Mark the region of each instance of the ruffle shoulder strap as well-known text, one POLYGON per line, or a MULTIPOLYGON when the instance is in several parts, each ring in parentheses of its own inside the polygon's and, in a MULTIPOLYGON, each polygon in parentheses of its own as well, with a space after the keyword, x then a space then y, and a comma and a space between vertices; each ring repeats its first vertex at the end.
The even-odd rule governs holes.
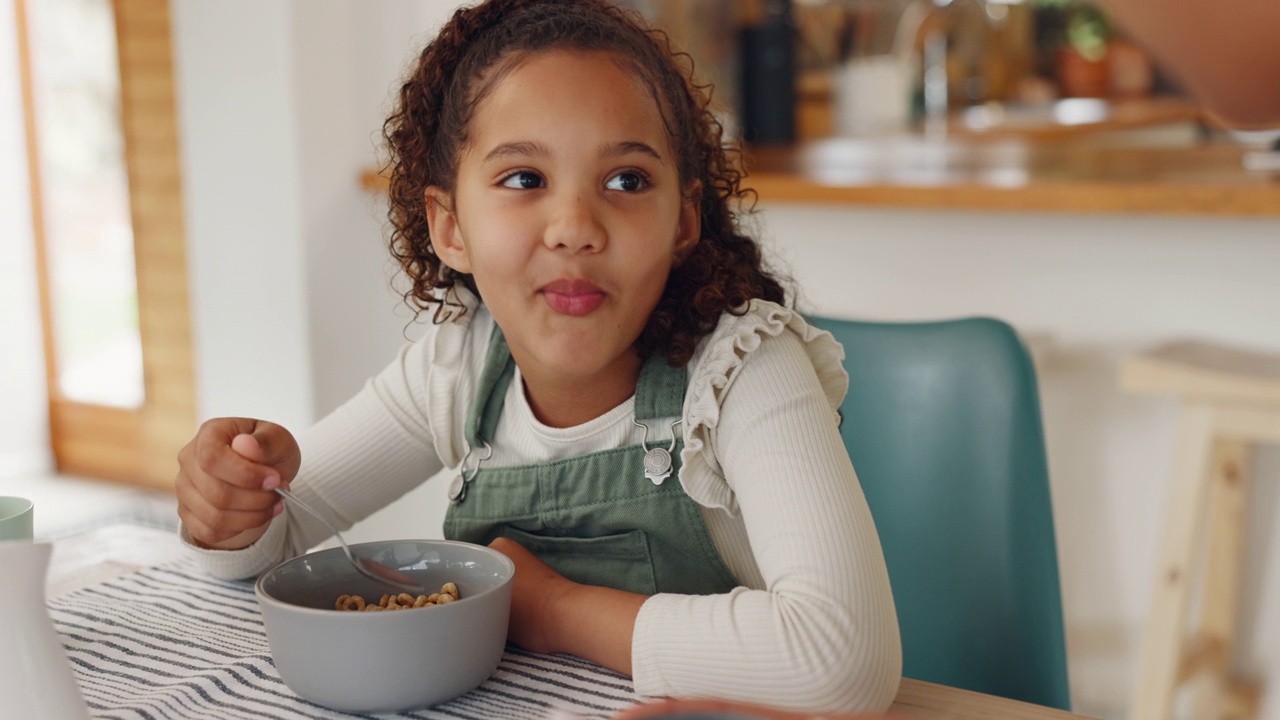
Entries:
POLYGON ((724 477, 715 453, 715 439, 723 401, 748 358, 763 343, 789 332, 801 339, 834 414, 848 390, 848 376, 843 367, 844 349, 828 332, 809 325, 799 313, 772 302, 756 299, 750 302, 745 313, 739 316, 726 313, 713 333, 705 339, 691 365, 691 377, 684 408, 682 464, 679 479, 686 493, 702 506, 720 508, 736 515, 738 509, 732 488, 724 477))

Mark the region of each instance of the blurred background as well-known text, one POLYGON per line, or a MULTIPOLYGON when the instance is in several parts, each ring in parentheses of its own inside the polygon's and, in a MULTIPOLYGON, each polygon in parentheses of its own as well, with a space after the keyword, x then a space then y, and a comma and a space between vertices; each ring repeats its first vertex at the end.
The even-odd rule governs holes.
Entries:
MULTIPOLYGON (((795 279, 799 308, 834 316, 890 320, 992 315, 1014 323, 1031 343, 1038 363, 1050 458, 1075 710, 1105 718, 1124 718, 1154 576, 1173 456, 1175 403, 1121 394, 1115 380, 1120 358, 1137 348, 1179 336, 1280 353, 1280 215, 1274 175, 1244 171, 1239 152, 1272 137, 1228 132, 1203 111, 1096 5, 1075 2, 630 0, 692 56, 732 137, 747 137, 759 211, 749 218, 775 264, 795 279)), ((378 174, 380 128, 402 73, 456 4, 448 0, 220 0, 0 0, 0 471, 0 494, 34 495, 48 535, 115 513, 171 524, 173 456, 203 418, 232 415, 267 418, 299 431, 344 401, 419 332, 385 248, 385 206, 378 174)), ((1280 687, 1280 484, 1280 456, 1271 448, 1257 457, 1237 669, 1266 686, 1280 687)), ((356 538, 440 535, 445 483, 432 481, 355 529, 356 538)), ((1268 693, 1260 716, 1280 720, 1280 701, 1268 693)))

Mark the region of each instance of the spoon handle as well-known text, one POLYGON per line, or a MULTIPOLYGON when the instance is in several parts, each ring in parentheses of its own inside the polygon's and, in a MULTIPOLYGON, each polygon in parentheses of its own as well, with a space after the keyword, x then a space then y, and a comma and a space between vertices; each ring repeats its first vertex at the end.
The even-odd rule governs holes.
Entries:
POLYGON ((342 535, 325 517, 282 487, 276 487, 276 492, 317 519, 333 534, 350 562, 365 576, 388 584, 401 590, 421 594, 425 591, 422 586, 412 578, 370 558, 355 555, 345 541, 342 535))
POLYGON ((342 546, 348 556, 351 557, 351 553, 340 532, 324 517, 310 506, 282 487, 276 487, 275 492, 291 501, 295 505, 308 513, 321 522, 333 535, 342 546))

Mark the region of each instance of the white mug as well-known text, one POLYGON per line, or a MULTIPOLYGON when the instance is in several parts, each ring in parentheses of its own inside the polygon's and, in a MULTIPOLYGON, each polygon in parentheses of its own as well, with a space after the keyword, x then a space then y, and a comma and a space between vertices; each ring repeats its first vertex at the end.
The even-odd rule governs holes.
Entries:
POLYGON ((34 505, 31 500, 19 497, 0 496, 0 541, 15 540, 24 540, 29 541, 33 539, 33 525, 34 505))
POLYGON ((904 130, 909 126, 915 63, 912 59, 886 54, 873 56, 851 58, 836 70, 833 87, 834 101, 834 123, 838 136, 854 136, 890 134, 904 130))

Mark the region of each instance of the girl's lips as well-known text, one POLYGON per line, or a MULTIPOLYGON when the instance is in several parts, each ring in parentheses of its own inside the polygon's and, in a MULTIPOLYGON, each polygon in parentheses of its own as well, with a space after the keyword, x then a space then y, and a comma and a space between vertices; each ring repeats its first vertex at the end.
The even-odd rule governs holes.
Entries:
POLYGON ((589 314, 602 304, 606 296, 603 290, 588 281, 563 279, 554 281, 542 287, 540 291, 549 307, 555 312, 571 316, 583 316, 589 314))

